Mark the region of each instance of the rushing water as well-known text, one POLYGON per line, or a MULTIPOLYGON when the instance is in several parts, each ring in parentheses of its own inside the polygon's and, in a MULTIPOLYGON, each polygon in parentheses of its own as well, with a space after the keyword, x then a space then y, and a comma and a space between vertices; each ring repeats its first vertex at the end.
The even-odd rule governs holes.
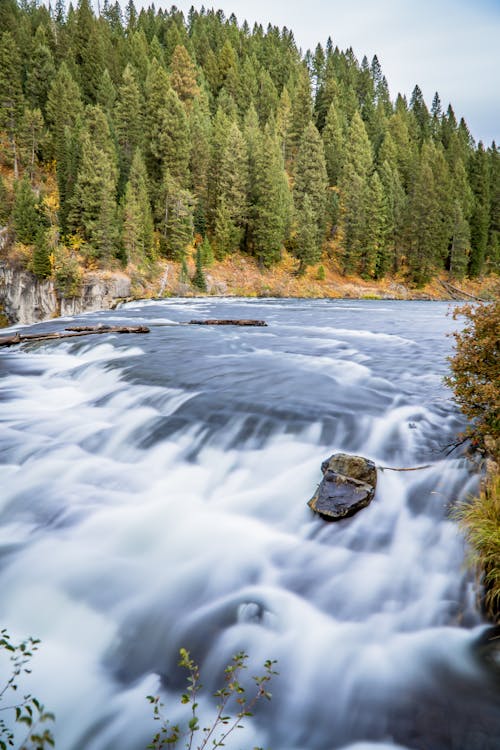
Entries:
MULTIPOLYGON (((272 698, 227 746, 247 749, 257 744, 277 750, 322 750, 402 747, 411 750, 497 750, 500 746, 499 677, 484 641, 485 626, 477 612, 473 585, 465 569, 463 542, 449 514, 450 502, 465 498, 476 486, 463 457, 445 451, 463 425, 442 382, 454 324, 444 303, 206 300, 130 304, 115 312, 81 316, 86 323, 149 324, 152 333, 142 336, 109 335, 31 345, 2 353, 0 360, 0 521, 0 623, 19 636, 37 635, 44 641, 34 663, 30 687, 57 714, 56 737, 59 750, 143 750, 156 729, 144 696, 162 690, 170 718, 183 715, 178 699, 184 677, 176 666, 180 646, 188 647, 201 665, 207 693, 219 686, 221 669, 238 649, 249 652, 254 673, 267 657, 279 660, 272 698), (328 525, 305 506, 321 478, 320 463, 335 450, 363 454, 383 466, 407 467, 431 463, 429 470, 401 473, 380 470, 375 501, 354 518, 328 525), (177 325, 194 317, 265 317, 268 328, 197 327, 177 325)), ((210 699, 203 699, 201 712, 210 715, 210 699)), ((60 329, 59 321, 42 326, 60 329)))

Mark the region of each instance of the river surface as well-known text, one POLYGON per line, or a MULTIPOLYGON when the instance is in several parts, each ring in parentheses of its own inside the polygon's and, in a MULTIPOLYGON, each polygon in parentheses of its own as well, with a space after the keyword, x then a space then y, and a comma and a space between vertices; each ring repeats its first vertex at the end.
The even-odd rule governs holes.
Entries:
MULTIPOLYGON (((219 688, 223 666, 242 648, 250 655, 250 675, 268 658, 278 660, 272 698, 227 743, 228 750, 260 746, 274 750, 497 750, 500 746, 499 673, 485 643, 486 625, 478 612, 472 578, 465 568, 463 540, 449 514, 451 504, 468 496, 477 484, 458 451, 445 455, 464 424, 442 382, 454 327, 447 303, 372 301, 228 300, 204 299, 132 303, 112 312, 79 316, 82 323, 148 324, 150 335, 103 335, 69 341, 33 343, 0 354, 0 623, 19 638, 32 634, 43 639, 28 686, 57 716, 55 731, 58 750, 144 750, 157 728, 144 696, 160 692, 173 721, 187 715, 178 698, 186 683, 177 665, 179 648, 188 647, 201 665, 205 696, 199 701, 204 725, 213 709, 209 691, 219 688), (431 464, 429 469, 401 473, 380 469, 375 501, 356 516, 336 524, 325 523, 305 505, 321 479, 320 463, 335 451, 365 455, 381 466, 402 467, 431 464), (264 318, 268 328, 199 327, 179 325, 193 318, 264 318)), ((39 325, 38 330, 61 330, 61 320, 39 325)))

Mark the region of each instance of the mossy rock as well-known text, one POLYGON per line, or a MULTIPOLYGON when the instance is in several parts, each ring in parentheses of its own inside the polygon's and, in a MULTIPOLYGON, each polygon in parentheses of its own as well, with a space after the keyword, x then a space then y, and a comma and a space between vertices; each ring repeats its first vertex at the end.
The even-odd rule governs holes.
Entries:
POLYGON ((377 479, 376 465, 371 461, 361 456, 352 456, 347 454, 339 453, 335 454, 321 464, 323 479, 314 495, 308 503, 309 507, 326 521, 337 521, 351 516, 370 504, 375 494, 377 479))

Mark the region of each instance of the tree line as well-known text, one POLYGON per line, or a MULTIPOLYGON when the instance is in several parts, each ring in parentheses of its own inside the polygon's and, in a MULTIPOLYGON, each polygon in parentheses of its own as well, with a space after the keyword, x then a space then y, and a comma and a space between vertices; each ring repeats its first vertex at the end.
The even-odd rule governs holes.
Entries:
POLYGON ((0 6, 0 160, 0 224, 9 224, 16 242, 33 247, 32 268, 41 277, 49 275, 58 261, 63 274, 76 262, 105 267, 118 261, 138 266, 164 256, 184 261, 187 248, 197 243, 199 261, 239 251, 252 255, 266 268, 278 261, 284 248, 297 258, 299 273, 328 253, 342 273, 377 279, 389 273, 404 273, 413 284, 422 284, 444 269, 457 278, 498 270, 500 259, 500 159, 496 144, 475 143, 463 118, 458 122, 451 105, 444 110, 437 92, 429 110, 417 85, 409 101, 399 94, 394 103, 377 57, 359 62, 351 49, 342 52, 331 40, 302 55, 290 29, 241 23, 219 11, 191 8, 186 18, 174 5, 170 10, 137 9, 130 0, 123 15, 119 3, 104 2, 97 16, 88 0, 66 7, 62 0, 49 7, 32 0, 3 0, 0 6))

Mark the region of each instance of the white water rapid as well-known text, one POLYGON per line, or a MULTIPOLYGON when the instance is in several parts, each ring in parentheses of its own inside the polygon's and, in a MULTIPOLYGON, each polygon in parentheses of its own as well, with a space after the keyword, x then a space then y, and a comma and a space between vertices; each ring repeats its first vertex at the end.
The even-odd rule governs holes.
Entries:
MULTIPOLYGON (((203 717, 211 716, 210 691, 220 686, 221 669, 239 649, 248 652, 253 674, 267 658, 278 660, 272 698, 227 743, 228 750, 258 746, 280 750, 490 750, 500 748, 499 676, 485 643, 486 626, 479 613, 459 531, 449 515, 450 504, 467 497, 476 485, 465 458, 445 450, 464 425, 442 382, 454 326, 445 303, 203 299, 129 304, 113 312, 80 316, 85 323, 147 324, 152 333, 140 337, 109 335, 26 345, 0 354, 0 624, 20 639, 30 634, 43 640, 27 687, 56 713, 55 733, 57 750, 144 750, 157 728, 144 696, 160 691, 172 720, 187 715, 178 700, 186 679, 177 666, 179 647, 187 647, 201 665, 205 696, 200 703, 203 717), (335 524, 325 523, 305 506, 321 478, 320 463, 335 451, 361 454, 384 466, 407 467, 430 463, 429 470, 401 473, 380 470, 375 500, 356 516, 335 524), (200 318, 265 318, 268 328, 193 327, 176 324, 200 318)), ((43 330, 61 329, 65 320, 38 325, 43 330)))

